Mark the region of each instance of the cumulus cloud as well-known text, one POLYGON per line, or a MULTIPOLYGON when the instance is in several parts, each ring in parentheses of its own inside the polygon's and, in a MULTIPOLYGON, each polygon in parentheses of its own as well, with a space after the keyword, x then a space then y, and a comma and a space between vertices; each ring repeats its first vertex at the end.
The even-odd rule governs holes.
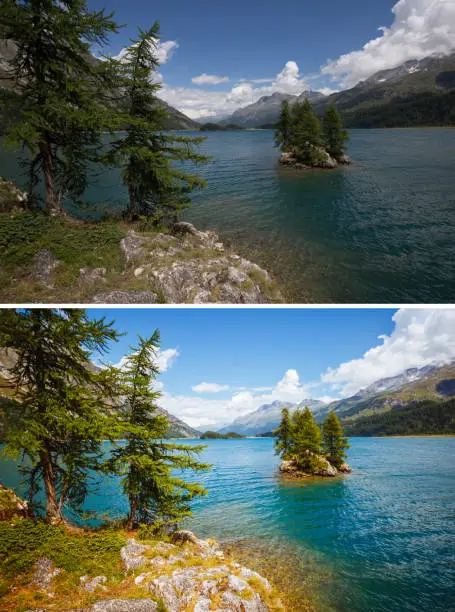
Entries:
MULTIPOLYGON (((160 65, 165 64, 173 55, 176 50, 179 46, 177 41, 158 41, 158 43, 155 52, 157 58, 160 65)), ((124 47, 126 48, 122 48, 118 55, 112 57, 117 60, 122 61, 128 51, 128 47, 124 47)))
POLYGON ((339 81, 343 87, 351 87, 380 70, 394 68, 409 60, 420 59, 433 54, 447 54, 455 48, 455 2, 451 0, 399 0, 393 7, 394 21, 390 27, 379 27, 381 35, 365 44, 362 49, 342 55, 336 60, 328 62, 322 69, 322 74, 331 76, 334 80, 339 81))
MULTIPOLYGON (((174 363, 177 358, 180 354, 179 350, 176 348, 172 348, 168 349, 157 349, 155 352, 155 359, 159 369, 160 373, 166 372, 174 363)), ((127 361, 127 356, 123 356, 118 363, 114 364, 114 367, 121 369, 124 367, 127 361)))
POLYGON ((328 370, 322 377, 322 382, 332 384, 345 397, 351 395, 379 379, 396 375, 409 367, 421 367, 428 364, 438 365, 451 362, 455 359, 455 309, 401 309, 392 317, 396 327, 390 335, 379 336, 380 343, 366 352, 363 357, 346 362, 336 368, 328 370))
POLYGON ((192 387, 192 391, 199 393, 217 393, 222 391, 229 390, 229 385, 220 385, 216 383, 209 383, 203 382, 199 384, 192 387))
POLYGON ((278 92, 298 95, 309 88, 308 83, 300 73, 297 63, 293 61, 288 61, 283 68, 275 77, 268 79, 241 79, 228 91, 210 91, 197 88, 173 87, 164 84, 159 94, 162 99, 191 118, 196 120, 205 118, 227 116, 239 108, 256 102, 259 98, 278 92))
POLYGON ((221 426, 229 423, 239 416, 255 410, 263 404, 270 403, 276 400, 298 403, 308 396, 309 386, 302 383, 296 370, 287 370, 281 379, 272 387, 245 388, 235 391, 229 399, 211 399, 200 397, 177 395, 165 392, 160 399, 160 405, 171 413, 176 415, 192 426, 201 428, 206 427, 221 426))
POLYGON ((209 75, 205 73, 192 78, 192 82, 197 85, 217 85, 222 83, 229 82, 229 77, 225 76, 209 75))

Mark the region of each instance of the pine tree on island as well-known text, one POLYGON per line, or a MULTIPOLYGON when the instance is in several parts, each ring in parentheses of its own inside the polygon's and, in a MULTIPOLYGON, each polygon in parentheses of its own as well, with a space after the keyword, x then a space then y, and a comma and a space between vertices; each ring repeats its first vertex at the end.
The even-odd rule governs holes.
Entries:
POLYGON ((348 473, 352 470, 345 462, 346 455, 345 451, 349 446, 341 425, 335 413, 331 412, 320 429, 310 409, 306 406, 303 410, 297 409, 291 417, 288 409, 282 410, 282 417, 280 425, 275 432, 275 451, 283 460, 280 467, 280 471, 296 477, 312 475, 319 476, 336 476, 338 472, 348 473))
POLYGON ((331 103, 327 107, 324 113, 322 121, 322 128, 324 136, 325 147, 327 151, 332 157, 338 161, 345 159, 346 143, 349 139, 347 131, 343 125, 341 117, 337 109, 335 104, 331 103))
POLYGON ((323 436, 322 450, 324 455, 327 459, 335 468, 339 469, 342 465, 347 457, 345 450, 349 449, 350 446, 347 439, 344 435, 343 429, 338 417, 334 411, 331 411, 322 426, 322 438, 323 436))
POLYGON ((283 101, 279 120, 276 125, 275 142, 282 152, 279 163, 299 168, 334 168, 341 164, 349 164, 350 160, 346 153, 346 142, 349 138, 335 105, 331 104, 326 108, 322 123, 316 115, 313 106, 306 98, 303 102, 297 101, 291 107, 288 101, 283 101))
POLYGON ((206 490, 197 482, 187 482, 178 474, 183 470, 198 472, 208 470, 210 466, 201 462, 197 458, 204 448, 203 445, 191 446, 165 440, 169 422, 163 414, 158 412, 156 402, 161 394, 152 388, 159 373, 157 365, 157 351, 160 345, 159 333, 157 329, 149 339, 139 337, 138 346, 132 348, 122 369, 123 405, 118 424, 121 434, 118 438, 126 440, 125 445, 119 445, 112 452, 106 466, 108 471, 121 475, 123 489, 129 501, 129 511, 126 525, 130 529, 141 524, 152 524, 155 530, 170 530, 185 518, 191 516, 190 503, 194 498, 206 494, 206 490))

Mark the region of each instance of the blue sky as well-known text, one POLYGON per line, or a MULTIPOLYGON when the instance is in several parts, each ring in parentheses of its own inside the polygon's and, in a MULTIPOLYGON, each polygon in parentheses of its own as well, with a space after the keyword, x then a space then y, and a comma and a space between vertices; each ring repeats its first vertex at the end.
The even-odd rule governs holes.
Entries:
POLYGON ((159 358, 163 371, 159 379, 159 386, 163 393, 161 405, 192 425, 206 427, 223 424, 276 399, 297 402, 309 397, 331 399, 350 395, 378 379, 398 374, 408 367, 450 361, 455 358, 455 310, 408 309, 399 311, 388 309, 226 309, 167 308, 146 309, 90 309, 91 316, 115 319, 117 330, 127 333, 112 349, 106 360, 117 365, 136 339, 137 332, 146 337, 158 327, 162 340, 162 350, 159 358))
POLYGON ((163 47, 160 54, 163 85, 162 98, 194 118, 224 115, 275 91, 299 93, 308 88, 328 91, 349 87, 381 69, 394 67, 409 59, 424 57, 436 52, 448 53, 455 45, 455 3, 451 0, 378 0, 368 2, 357 0, 314 2, 307 0, 289 0, 282 7, 268 0, 235 0, 225 3, 208 0, 169 0, 157 3, 149 3, 142 0, 87 0, 90 8, 115 10, 117 22, 128 25, 111 39, 107 53, 116 56, 135 34, 136 25, 146 28, 157 19, 161 25, 163 47))

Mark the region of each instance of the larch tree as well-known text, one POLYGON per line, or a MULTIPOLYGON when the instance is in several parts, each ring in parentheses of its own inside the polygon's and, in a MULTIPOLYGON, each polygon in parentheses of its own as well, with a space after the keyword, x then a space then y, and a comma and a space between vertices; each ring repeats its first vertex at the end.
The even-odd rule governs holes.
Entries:
POLYGON ((280 425, 274 433, 275 437, 275 453, 284 459, 288 459, 292 446, 293 428, 289 408, 283 408, 281 414, 281 420, 280 425))
POLYGON ((312 471, 317 462, 317 458, 313 456, 320 454, 321 444, 321 431, 315 421, 311 411, 307 406, 302 410, 295 410, 293 418, 294 431, 292 441, 292 454, 296 462, 301 469, 312 471))
POLYGON ((156 22, 147 32, 139 28, 139 35, 116 62, 115 69, 119 76, 119 107, 122 112, 122 128, 124 132, 120 138, 113 141, 109 156, 113 162, 123 168, 123 181, 129 192, 129 202, 125 216, 130 222, 145 216, 153 222, 172 222, 176 220, 178 213, 190 204, 190 193, 205 186, 205 181, 198 175, 185 173, 181 165, 187 161, 198 164, 208 161, 207 157, 196 152, 195 146, 201 143, 205 138, 191 138, 164 133, 167 112, 163 104, 157 97, 157 93, 161 87, 156 74, 159 64, 157 56, 157 46, 160 35, 159 26, 156 22))
POLYGON ((142 523, 150 524, 159 527, 170 528, 191 514, 191 502, 194 498, 206 494, 205 490, 198 482, 187 482, 181 471, 199 472, 208 470, 210 466, 198 460, 198 456, 205 447, 201 445, 185 445, 165 440, 169 423, 165 415, 158 410, 156 402, 161 394, 153 389, 158 370, 156 353, 160 345, 159 331, 155 331, 149 339, 139 338, 138 346, 133 348, 125 360, 122 372, 123 385, 122 400, 123 407, 120 411, 120 425, 125 443, 114 448, 106 465, 106 469, 123 476, 122 484, 129 501, 129 510, 127 524, 129 529, 142 523))
POLYGON ((344 127, 341 117, 337 109, 336 105, 332 103, 328 105, 324 113, 322 121, 322 126, 325 145, 327 152, 338 161, 342 158, 346 150, 346 143, 349 139, 347 131, 344 127))
POLYGON ((29 178, 29 203, 34 201, 34 186, 43 179, 45 191, 44 210, 52 215, 64 214, 63 202, 66 196, 79 197, 86 187, 88 168, 92 161, 99 159, 98 151, 101 146, 103 131, 111 131, 118 127, 118 114, 108 93, 112 88, 112 78, 108 62, 97 61, 90 53, 91 46, 102 48, 109 34, 118 31, 111 15, 89 10, 85 0, 3 0, 0 15, 0 36, 12 49, 12 58, 7 63, 5 77, 9 87, 2 90, 2 99, 9 122, 6 142, 10 147, 26 149, 28 153, 26 161, 29 178))
POLYGON ((345 452, 350 446, 346 437, 345 437, 343 428, 336 413, 331 411, 322 426, 322 434, 323 438, 322 449, 325 457, 335 468, 339 469, 347 456, 345 452))
POLYGON ((10 352, 13 365, 8 373, 8 379, 20 408, 5 414, 6 444, 3 453, 17 461, 21 457, 22 469, 29 486, 29 495, 32 502, 43 484, 46 502, 45 514, 48 522, 65 521, 64 511, 79 511, 88 491, 89 476, 102 467, 102 440, 110 437, 113 430, 110 413, 113 399, 117 392, 116 373, 109 368, 95 368, 90 360, 93 353, 103 354, 118 336, 111 324, 102 319, 92 320, 83 309, 5 309, 0 312, 0 345, 10 352))
POLYGON ((289 102, 286 100, 282 100, 281 107, 280 116, 276 126, 274 139, 277 147, 280 147, 282 151, 286 151, 290 148, 292 129, 292 117, 289 102))

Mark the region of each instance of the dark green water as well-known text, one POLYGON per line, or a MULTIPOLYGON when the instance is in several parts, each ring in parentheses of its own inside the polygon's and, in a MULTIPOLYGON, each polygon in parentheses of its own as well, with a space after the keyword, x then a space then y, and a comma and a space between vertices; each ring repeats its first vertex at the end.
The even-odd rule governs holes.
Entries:
MULTIPOLYGON (((455 438, 353 438, 349 460, 355 472, 345 478, 300 484, 282 481, 276 474, 277 463, 271 439, 219 440, 209 441, 203 458, 215 467, 202 478, 210 494, 194 505, 195 516, 187 525, 201 536, 239 542, 252 549, 252 558, 257 550, 267 557, 272 578, 280 573, 280 564, 290 564, 290 578, 303 586, 304 591, 312 593, 321 611, 360 612, 455 611, 455 438)), ((98 494, 88 500, 87 507, 103 512, 108 509, 116 516, 125 511, 125 500, 119 495, 116 481, 105 481, 98 494)), ((0 479, 7 485, 17 485, 18 477, 14 465, 2 463, 0 479)))
MULTIPOLYGON (((202 229, 216 229, 242 253, 268 268, 283 287, 290 301, 325 303, 446 303, 455 301, 455 129, 410 129, 406 130, 352 130, 349 153, 356 162, 352 167, 337 171, 303 173, 277 168, 278 151, 273 147, 273 133, 269 131, 226 132, 210 133, 200 151, 213 156, 213 162, 200 170, 209 183, 208 189, 194 196, 192 209, 185 216, 202 229)), ((110 171, 94 177, 94 185, 86 194, 86 200, 105 203, 110 208, 124 206, 127 192, 120 186, 118 172, 110 171)), ((15 156, 2 152, 0 156, 0 175, 21 180, 15 156)))

